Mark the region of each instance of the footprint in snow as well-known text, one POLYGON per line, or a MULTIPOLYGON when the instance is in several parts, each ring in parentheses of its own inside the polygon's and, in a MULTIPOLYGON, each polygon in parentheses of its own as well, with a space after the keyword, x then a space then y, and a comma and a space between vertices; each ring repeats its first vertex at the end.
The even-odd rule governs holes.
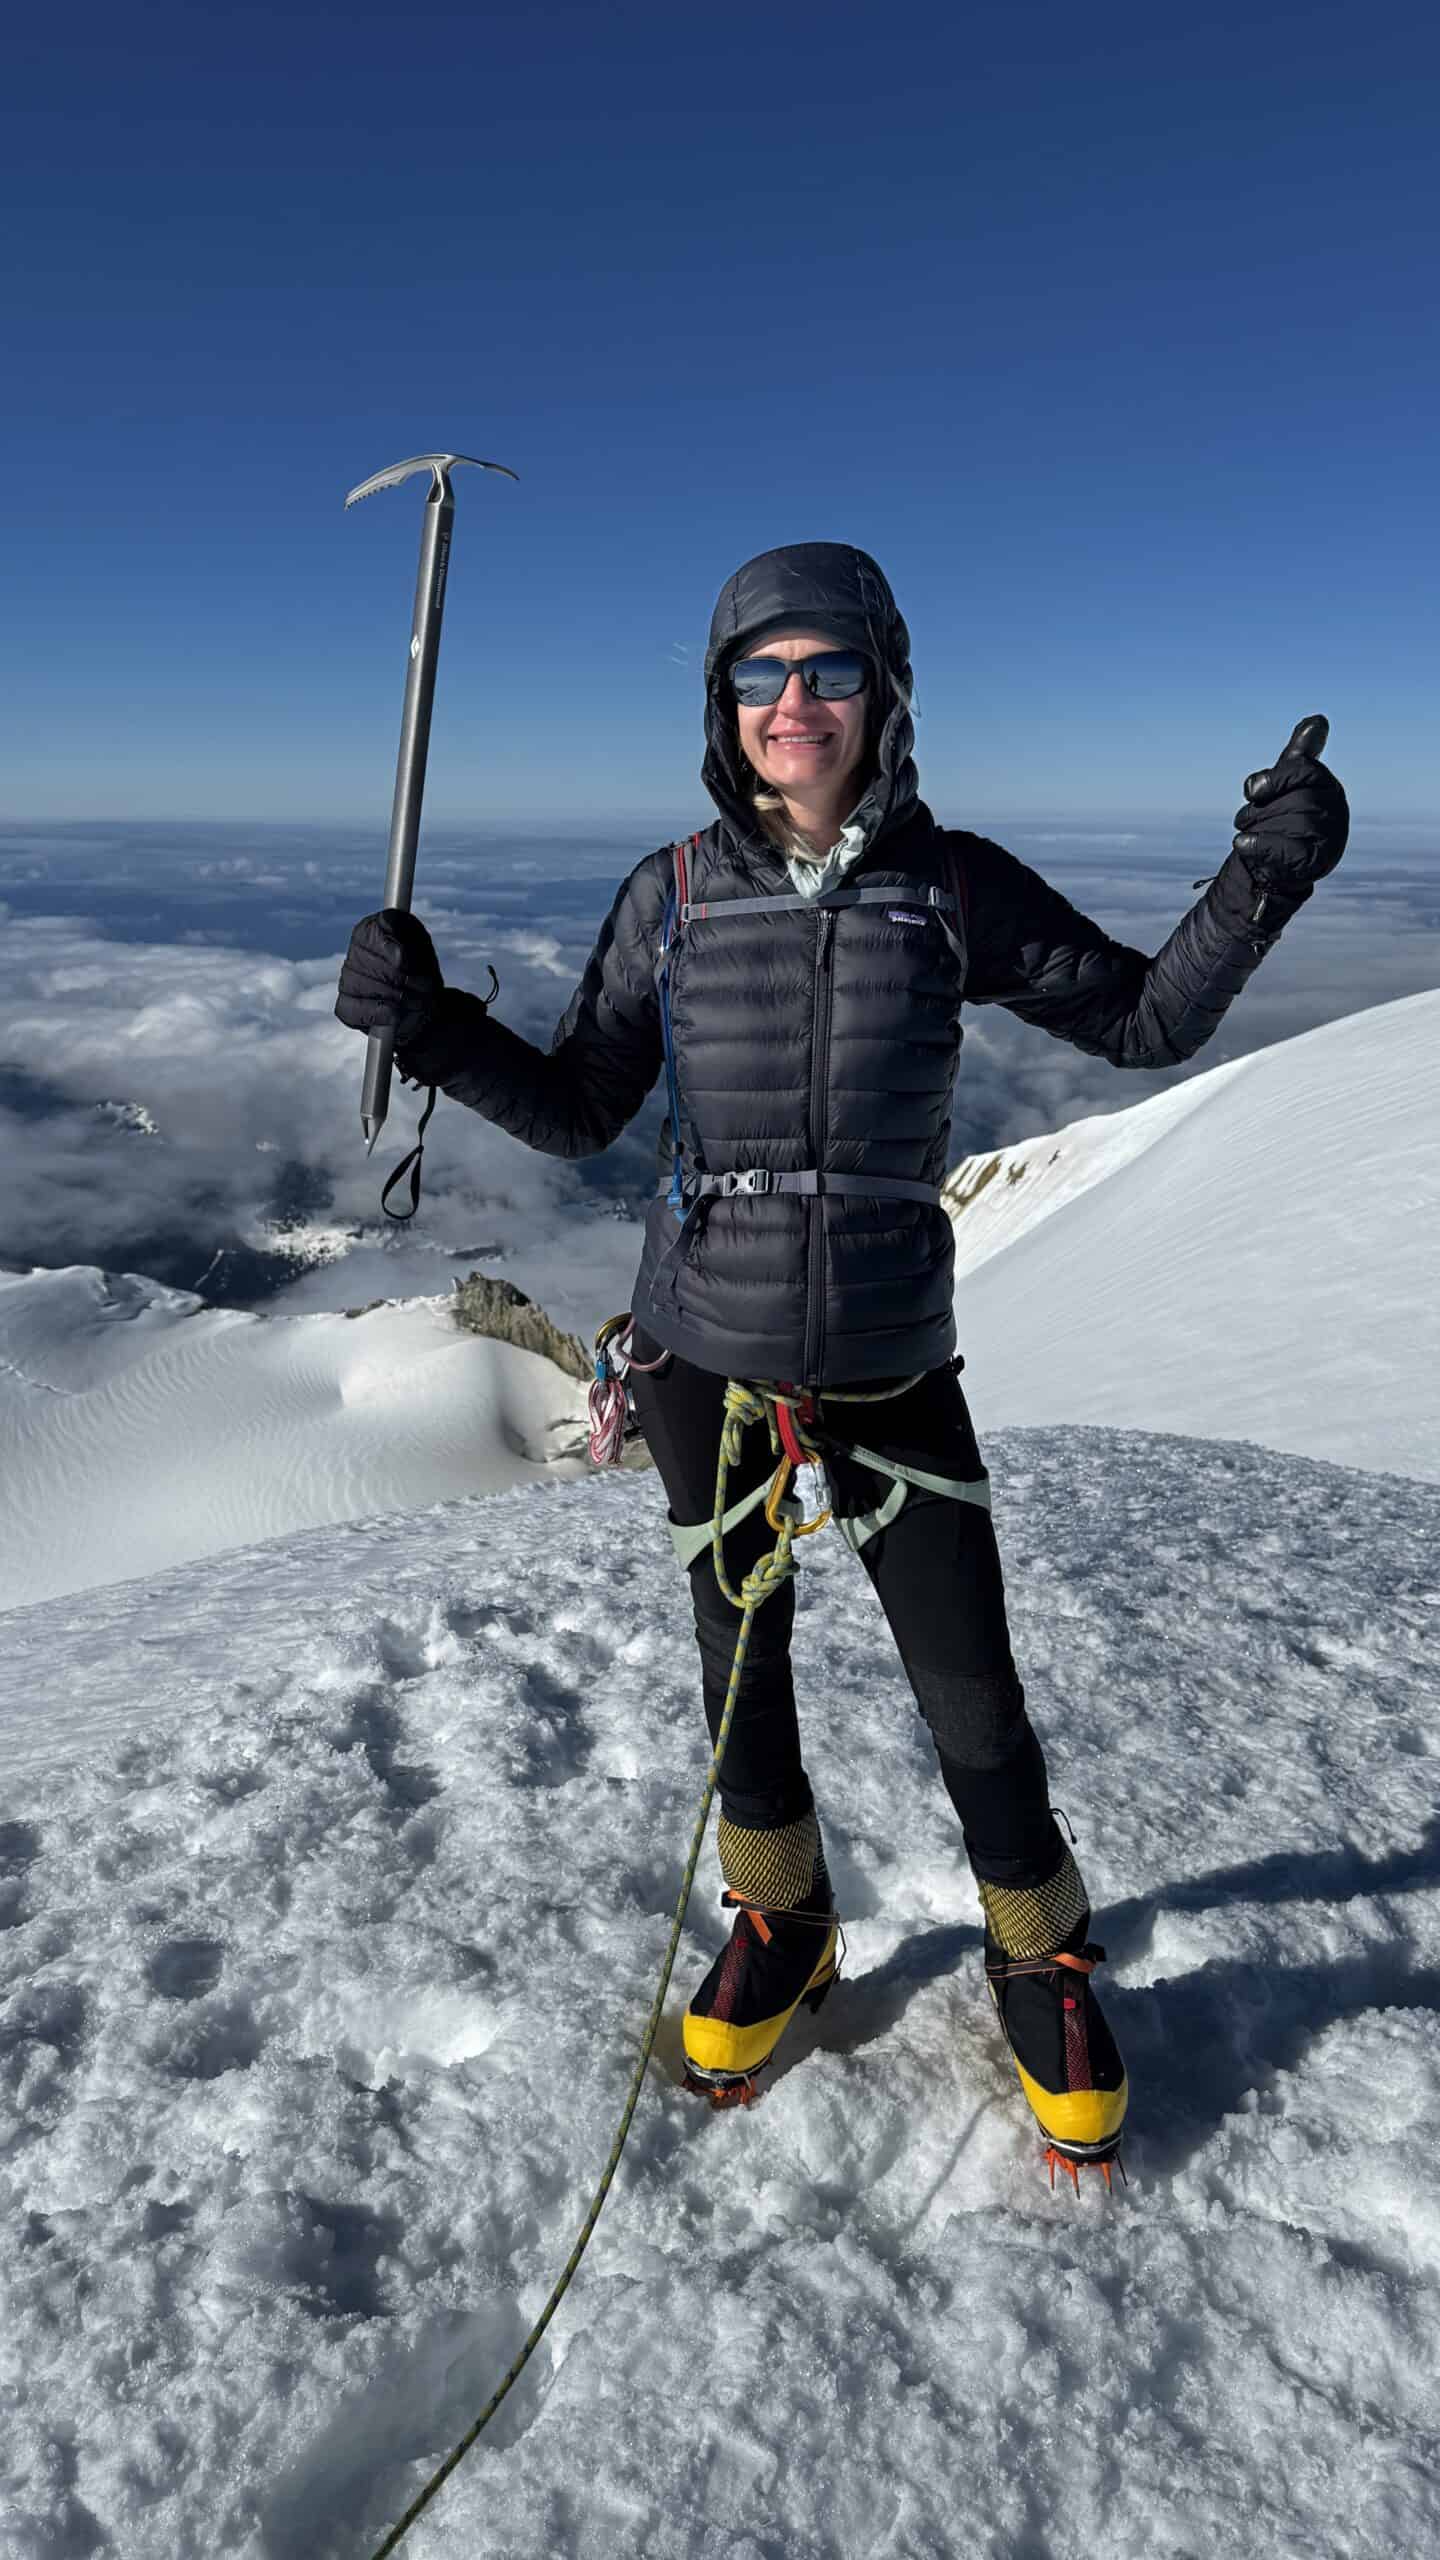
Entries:
POLYGON ((24 1925, 32 1914, 26 1896, 26 1880, 29 1868, 37 1861, 40 1851, 40 1837, 33 1825, 20 1821, 0 1823, 0 1931, 24 1925))
POLYGON ((389 1797, 392 1809, 407 1816, 440 1794, 441 1786, 433 1771, 422 1764, 402 1762, 397 1755, 404 1738, 404 1726, 396 1709, 371 1689, 353 1699, 347 1724, 329 1736, 333 1748, 342 1753, 360 1746, 373 1773, 389 1797))
POLYGON ((217 1940, 199 1937, 170 1939, 154 1950, 146 1965, 146 1976, 152 1990, 169 2000, 188 2001, 204 1996, 216 1986, 224 1960, 224 1946, 217 1940))
POLYGON ((203 2006, 198 2002, 186 2007, 173 2028, 150 2045, 148 2057, 153 2068, 171 2078, 210 2081, 231 2071, 251 2068, 263 2049, 265 2038, 247 2002, 238 1998, 203 2006))
POLYGON ((61 2062, 72 2063, 83 2039, 87 2013, 85 1997, 78 1984, 63 1982, 31 1983, 22 1989, 0 2020, 0 2064, 30 2047, 48 2047, 61 2062))
POLYGON ((40 1834, 34 1825, 24 1821, 0 1822, 0 1878, 9 1878, 20 1874, 38 1859, 41 1845, 40 1834))
POLYGON ((404 2233, 399 2218, 354 2205, 329 2201, 298 2191, 285 2198, 287 2228, 281 2252, 283 2281, 300 2292, 303 2307, 317 2318, 382 2316, 389 2307, 378 2276, 381 2259, 395 2255, 404 2233))
POLYGON ((268 1782, 262 1770, 251 1767, 242 1768, 199 1773, 195 1783, 225 1803, 238 1802, 262 1790, 268 1782))

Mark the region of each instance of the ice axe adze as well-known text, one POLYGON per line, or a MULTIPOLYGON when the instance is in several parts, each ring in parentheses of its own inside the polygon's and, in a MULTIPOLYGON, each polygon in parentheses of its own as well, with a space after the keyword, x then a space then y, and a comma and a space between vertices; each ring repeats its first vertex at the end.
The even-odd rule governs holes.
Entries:
MULTIPOLYGON (((347 493, 346 507, 421 470, 434 474, 423 521, 383 902, 385 907, 409 911, 412 901, 414 867, 424 786, 454 508, 449 472, 458 463, 519 477, 506 466, 455 453, 415 456, 375 474, 347 493)), ((387 1116, 394 1042, 391 1030, 369 1034, 360 1113, 369 1154, 373 1150, 387 1116)))

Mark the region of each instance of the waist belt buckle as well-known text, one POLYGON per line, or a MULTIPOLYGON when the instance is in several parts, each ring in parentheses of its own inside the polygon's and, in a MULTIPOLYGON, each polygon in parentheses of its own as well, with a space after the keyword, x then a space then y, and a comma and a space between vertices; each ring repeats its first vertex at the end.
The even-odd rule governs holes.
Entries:
POLYGON ((768 1168, 760 1167, 727 1173, 721 1177, 721 1196, 767 1196, 772 1190, 772 1175, 768 1168))

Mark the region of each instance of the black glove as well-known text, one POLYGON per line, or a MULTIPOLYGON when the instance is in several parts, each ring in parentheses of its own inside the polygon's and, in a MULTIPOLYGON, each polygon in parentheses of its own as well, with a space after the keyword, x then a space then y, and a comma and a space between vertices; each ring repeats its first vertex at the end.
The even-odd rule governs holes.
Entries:
POLYGON ((403 1051, 424 1029, 445 987, 432 939, 421 919, 406 911, 388 909, 362 918, 354 928, 340 974, 335 1014, 345 1026, 367 1033, 391 1029, 396 1049, 403 1051))
POLYGON ((1340 782, 1318 758, 1328 739, 1328 720, 1319 714, 1300 719, 1275 766, 1251 774, 1244 783, 1245 804, 1236 814, 1233 848, 1259 883, 1278 889, 1307 887, 1336 867, 1345 849, 1349 827, 1348 803, 1340 782))

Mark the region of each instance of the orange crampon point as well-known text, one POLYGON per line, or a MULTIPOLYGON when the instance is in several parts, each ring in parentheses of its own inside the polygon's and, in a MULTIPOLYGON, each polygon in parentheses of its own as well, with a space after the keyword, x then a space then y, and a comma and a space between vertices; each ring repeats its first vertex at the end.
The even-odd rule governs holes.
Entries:
POLYGON ((1129 2183, 1118 2151, 1100 2160, 1082 2162, 1050 2145, 1042 2156, 1050 2171, 1050 2186, 1054 2189, 1057 2166, 1068 2175, 1078 2196, 1081 2166, 1096 2168, 1103 2177, 1108 2191, 1112 2192, 1112 2168, 1119 2168, 1123 2185, 1129 2183))
POLYGON ((713 2109, 724 2109, 751 2105, 758 2093, 755 2076, 719 2085, 707 2083, 687 2071, 682 2084, 687 2090, 707 2097, 713 2109))

